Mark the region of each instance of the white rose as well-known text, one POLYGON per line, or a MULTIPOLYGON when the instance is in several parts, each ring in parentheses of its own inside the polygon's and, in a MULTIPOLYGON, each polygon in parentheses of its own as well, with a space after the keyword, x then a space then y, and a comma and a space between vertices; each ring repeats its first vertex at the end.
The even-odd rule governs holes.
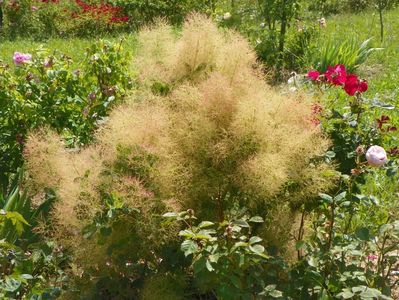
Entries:
POLYGON ((226 20, 230 19, 231 18, 231 14, 228 12, 227 12, 223 15, 223 19, 226 20))
POLYGON ((386 152, 382 147, 375 145, 369 148, 366 153, 366 159, 368 163, 370 166, 379 167, 383 165, 387 162, 387 156, 386 152))

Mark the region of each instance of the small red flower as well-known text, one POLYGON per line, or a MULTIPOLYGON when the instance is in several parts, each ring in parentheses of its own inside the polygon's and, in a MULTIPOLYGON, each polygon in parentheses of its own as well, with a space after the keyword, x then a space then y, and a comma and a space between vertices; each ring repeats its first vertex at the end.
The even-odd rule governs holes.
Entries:
POLYGON ((319 78, 320 74, 321 73, 316 70, 310 70, 307 75, 307 78, 312 80, 313 81, 317 81, 319 78))
POLYGON ((368 90, 368 86, 367 82, 363 80, 359 80, 359 79, 356 75, 352 74, 349 74, 346 78, 344 89, 348 95, 353 96, 357 93, 362 93, 368 90))
POLYGON ((323 108, 320 104, 316 103, 313 103, 311 106, 311 117, 310 122, 315 126, 317 126, 321 123, 319 118, 321 113, 322 113, 323 109, 323 108))
POLYGON ((347 77, 345 66, 341 64, 337 64, 337 65, 333 67, 331 66, 328 67, 326 72, 325 73, 328 83, 339 86, 343 86, 345 84, 347 77))

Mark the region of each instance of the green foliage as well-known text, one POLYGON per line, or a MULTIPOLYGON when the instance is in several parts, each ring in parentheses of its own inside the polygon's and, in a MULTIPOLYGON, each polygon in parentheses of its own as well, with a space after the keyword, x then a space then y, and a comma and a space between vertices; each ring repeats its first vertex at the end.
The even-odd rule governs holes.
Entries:
POLYGON ((337 39, 329 39, 331 40, 321 42, 314 50, 307 53, 312 66, 321 72, 325 72, 328 66, 333 66, 337 64, 344 64, 349 72, 354 72, 360 65, 364 63, 371 54, 376 51, 381 50, 381 48, 372 48, 370 45, 370 38, 359 44, 358 40, 354 38, 341 40, 337 39))
MULTIPOLYGON (((329 152, 304 158, 308 153, 306 146, 323 144, 322 140, 307 140, 297 148, 292 148, 292 141, 299 142, 309 116, 310 107, 302 105, 302 95, 285 105, 286 98, 278 96, 252 76, 255 60, 246 56, 251 51, 231 32, 214 37, 215 28, 208 25, 207 29, 184 30, 181 38, 161 33, 162 40, 148 38, 139 70, 143 85, 131 100, 115 110, 103 130, 94 137, 86 135, 99 142, 76 153, 67 153, 59 144, 56 151, 47 151, 60 137, 31 136, 29 151, 39 139, 42 145, 28 161, 36 160, 49 181, 58 199, 52 211, 50 232, 71 251, 73 263, 63 269, 71 267, 70 297, 129 299, 185 299, 189 298, 250 299, 388 299, 395 297, 399 236, 397 193, 398 172, 397 153, 397 115, 395 111, 397 66, 390 61, 390 69, 366 66, 358 67, 372 51, 370 40, 364 43, 361 50, 355 42, 347 41, 326 50, 314 62, 328 64, 345 63, 350 71, 375 72, 376 80, 369 80, 370 92, 349 98, 340 90, 327 90, 319 83, 316 95, 323 107, 318 127, 311 127, 313 133, 321 129, 330 139, 329 152), (382 168, 371 168, 366 162, 364 150, 375 143, 389 150, 389 162, 382 168), (340 175, 336 186, 324 183, 325 173, 336 174, 331 170, 316 167, 322 160, 333 161, 340 175), (259 154, 261 148, 265 155, 244 172, 234 173, 244 166, 247 159, 259 154), (166 222, 162 216, 166 211, 178 210, 195 207, 198 221, 190 209, 180 213, 168 213, 163 216, 180 222, 166 222), (164 51, 155 58, 151 57, 151 41, 164 51), (54 175, 41 165, 43 161, 56 168, 54 175), (377 91, 390 96, 371 97, 377 91), (245 218, 246 212, 263 217, 245 218), (230 208, 244 213, 230 214, 230 208), (295 132, 297 123, 304 125, 295 132), (327 98, 318 92, 328 92, 327 98)), ((31 290, 47 296, 62 287, 64 278, 53 275, 62 259, 57 256, 58 250, 45 250, 44 263, 33 271, 15 268, 5 276, 1 284, 5 298, 20 293, 31 296, 31 290)), ((299 61, 283 63, 290 68, 300 69, 305 62, 300 58, 312 44, 313 35, 319 32, 314 26, 299 32, 291 26, 288 32, 285 56, 299 61)), ((3 213, 1 221, 14 230, 8 239, 20 242, 33 223, 25 214, 16 212, 3 213)), ((89 66, 93 85, 101 97, 108 97, 109 88, 103 89, 103 81, 111 81, 104 63, 89 66)), ((6 251, 1 256, 1 265, 30 264, 29 256, 6 261, 6 251)), ((12 188, 1 201, 10 203, 27 201, 21 193, 15 194, 12 188)), ((385 63, 394 51, 377 53, 367 63, 385 63)), ((38 172, 32 168, 30 184, 34 185, 38 172)), ((236 21, 231 18, 220 22, 230 27, 236 21)), ((279 46, 277 35, 273 40, 273 47, 279 46)), ((36 199, 44 194, 35 190, 36 199)), ((87 57, 96 57, 97 49, 87 57)), ((6 245, 7 251, 15 246, 6 245)), ((47 190, 47 197, 54 196, 47 190)))
POLYGON ((4 0, 0 7, 3 13, 3 21, 2 32, 5 37, 12 39, 19 37, 28 37, 42 40, 53 36, 74 36, 85 37, 94 36, 98 34, 107 34, 125 29, 127 26, 127 21, 113 21, 113 17, 120 18, 120 12, 114 12, 107 7, 103 6, 103 2, 97 1, 86 1, 80 2, 73 0, 69 1, 45 1, 23 0, 4 0))
POLYGON ((67 258, 61 249, 51 242, 43 242, 40 237, 34 230, 40 221, 45 221, 49 213, 55 198, 48 194, 45 201, 37 207, 34 207, 26 192, 22 192, 21 185, 23 177, 21 171, 10 185, 9 190, 5 190, 0 196, 0 264, 1 268, 0 291, 0 295, 2 299, 14 299, 20 298, 47 297, 52 299, 59 295, 62 287, 65 284, 66 276, 62 268, 65 268, 65 262, 67 258))
POLYGON ((68 56, 55 53, 49 53, 44 49, 38 49, 33 55, 33 60, 13 68, 3 63, 0 68, 1 103, 0 122, 1 133, 0 138, 0 167, 3 172, 9 172, 14 170, 22 164, 21 154, 28 131, 41 126, 48 126, 63 134, 69 146, 81 145, 91 141, 91 133, 97 126, 99 121, 106 116, 110 106, 123 96, 130 85, 126 64, 126 58, 121 48, 121 43, 115 44, 107 42, 99 42, 87 49, 85 60, 81 63, 79 69, 73 69, 71 60, 68 56))
POLYGON ((190 257, 192 261, 190 268, 193 273, 194 285, 206 292, 214 291, 218 299, 249 299, 259 296, 267 296, 277 298, 283 294, 274 289, 272 284, 266 286, 269 258, 262 243, 261 238, 252 234, 251 225, 264 222, 261 217, 245 217, 222 222, 217 224, 209 221, 203 221, 194 226, 196 218, 192 209, 179 213, 168 213, 163 216, 185 223, 186 228, 178 234, 184 239, 180 247, 186 257, 190 257))
POLYGON ((302 240, 297 245, 298 252, 304 254, 303 258, 292 271, 292 275, 302 284, 295 286, 295 292, 302 297, 311 297, 315 295, 327 295, 341 299, 367 299, 371 297, 381 299, 391 299, 392 289, 395 285, 391 271, 393 266, 397 263, 398 259, 394 254, 397 250, 398 229, 397 222, 381 224, 370 222, 352 227, 352 218, 354 211, 376 209, 381 209, 374 201, 372 196, 353 195, 342 192, 336 196, 322 195, 317 207, 312 210, 315 217, 312 223, 312 231, 309 241, 302 240), (304 290, 303 285, 308 288, 304 290))
POLYGON ((0 8, 3 16, 2 23, 2 30, 5 34, 11 38, 14 38, 18 35, 24 35, 32 29, 31 26, 32 23, 30 18, 32 2, 31 0, 13 0, 9 1, 4 1, 0 4, 0 8))
POLYGON ((0 263, 1 267, 0 290, 0 298, 5 299, 54 299, 59 296, 63 287, 66 283, 67 278, 62 269, 66 267, 65 264, 66 258, 62 250, 56 247, 54 243, 49 242, 45 243, 32 244, 27 248, 24 249, 1 240, 0 243, 0 263))
POLYGON ((266 1, 232 1, 231 4, 226 4, 226 1, 221 1, 225 5, 219 4, 218 14, 216 16, 222 26, 233 27, 249 38, 252 44, 255 48, 258 56, 273 73, 275 79, 281 80, 281 70, 296 71, 301 70, 305 64, 303 60, 304 53, 308 51, 311 46, 317 31, 313 23, 300 21, 301 7, 301 1, 282 1, 268 0, 266 1), (224 14, 226 11, 232 16, 226 19, 224 14))
MULTIPOLYGON (((391 212, 396 210, 396 205, 388 194, 381 190, 390 188, 397 179, 397 168, 396 153, 389 150, 397 142, 396 129, 390 117, 385 114, 394 107, 377 99, 370 99, 359 93, 349 98, 339 91, 328 89, 329 95, 323 115, 322 124, 325 131, 332 139, 331 156, 337 160, 341 174, 341 184, 333 196, 320 194, 321 200, 314 206, 304 206, 304 214, 309 213, 312 224, 310 239, 299 239, 298 248, 298 257, 304 258, 303 264, 299 263, 294 276, 303 276, 304 284, 311 286, 318 284, 312 293, 345 299, 353 298, 360 299, 374 298, 389 299, 394 294, 393 289, 396 284, 392 270, 399 260, 396 253, 398 235, 397 230, 398 215, 391 212), (372 145, 379 145, 388 150, 390 161, 381 168, 373 168, 366 160, 365 151, 372 145), (385 113, 375 119, 379 112, 385 113)), ((303 291, 303 285, 296 289, 303 291)), ((306 297, 312 296, 308 290, 306 297)))
POLYGON ((353 13, 358 13, 367 10, 373 9, 377 6, 382 4, 386 8, 392 8, 398 5, 398 0, 359 0, 345 0, 341 1, 337 0, 328 0, 326 1, 318 0, 315 1, 305 1, 307 7, 311 11, 318 16, 328 16, 333 14, 346 13, 350 12, 353 13))
POLYGON ((174 0, 170 1, 164 0, 147 1, 135 0, 111 0, 108 2, 118 6, 123 7, 124 11, 129 15, 130 23, 136 29, 140 28, 144 25, 151 23, 160 18, 164 18, 172 24, 176 25, 181 24, 186 16, 191 12, 207 13, 208 14, 212 13, 218 0, 174 0))
MULTIPOLYGON (((68 152, 59 141, 59 135, 43 131, 31 133, 25 148, 26 166, 30 176, 31 194, 41 198, 43 187, 54 189, 57 199, 51 217, 51 235, 72 253, 73 267, 71 297, 79 293, 85 297, 133 298, 147 290, 148 279, 159 274, 177 276, 187 269, 188 262, 179 250, 178 223, 164 223, 162 216, 166 211, 194 208, 200 218, 221 223, 212 239, 202 255, 213 255, 213 249, 217 244, 220 250, 220 259, 209 263, 222 284, 214 287, 216 280, 206 284, 206 273, 197 273, 209 293, 215 288, 227 299, 233 290, 241 295, 277 293, 270 282, 257 274, 266 270, 269 264, 256 264, 263 259, 268 259, 257 235, 250 233, 246 223, 260 222, 262 218, 244 219, 223 223, 228 211, 235 208, 240 211, 245 204, 248 208, 248 214, 260 214, 283 233, 272 238, 279 243, 264 239, 268 246, 285 252, 292 224, 285 222, 298 205, 309 201, 327 186, 331 186, 331 178, 320 177, 319 170, 329 170, 327 165, 312 158, 322 155, 328 144, 318 129, 310 122, 311 112, 309 103, 301 97, 283 97, 265 84, 256 65, 256 57, 245 39, 232 32, 220 31, 209 19, 196 15, 186 21, 181 37, 176 37, 170 28, 163 23, 151 30, 145 30, 140 36, 141 49, 136 54, 142 87, 127 101, 114 109, 105 125, 95 136, 95 143, 75 152, 68 152), (167 93, 154 95, 151 83, 163 81, 171 90, 167 93), (237 237, 233 244, 223 234, 230 225, 237 237), (229 273, 233 273, 242 280, 243 290, 239 289, 229 273), (272 207, 283 216, 281 220, 268 211, 272 207), (254 274, 249 283, 245 278, 248 272, 254 274), (236 249, 232 248, 236 242, 245 243, 236 249)), ((268 231, 262 222, 256 226, 268 231)), ((198 266, 208 264, 198 259, 198 266)), ((196 295, 195 287, 188 291, 196 295)), ((198 231, 197 238, 204 232, 198 231)))
POLYGON ((2 213, 2 217, 0 235, 0 239, 9 243, 16 245, 28 245, 31 243, 38 241, 38 236, 32 230, 39 222, 47 217, 51 209, 54 199, 55 199, 51 192, 46 193, 46 199, 37 207, 33 207, 31 199, 21 187, 23 179, 23 172, 19 171, 14 177, 11 183, 7 184, 7 189, 4 189, 0 196, 0 205, 2 213))

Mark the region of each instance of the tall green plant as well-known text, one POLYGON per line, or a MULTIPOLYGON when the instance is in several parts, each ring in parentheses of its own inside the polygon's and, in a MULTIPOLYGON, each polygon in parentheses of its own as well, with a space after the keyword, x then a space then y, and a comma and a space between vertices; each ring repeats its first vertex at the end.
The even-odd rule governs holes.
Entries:
POLYGON ((351 39, 346 39, 342 41, 334 39, 331 39, 326 42, 322 41, 321 40, 315 52, 309 53, 311 65, 321 72, 325 72, 328 66, 334 66, 332 65, 342 64, 346 66, 348 72, 354 72, 360 65, 364 63, 371 54, 376 51, 382 48, 372 48, 370 45, 371 39, 367 39, 359 45, 358 39, 351 39))

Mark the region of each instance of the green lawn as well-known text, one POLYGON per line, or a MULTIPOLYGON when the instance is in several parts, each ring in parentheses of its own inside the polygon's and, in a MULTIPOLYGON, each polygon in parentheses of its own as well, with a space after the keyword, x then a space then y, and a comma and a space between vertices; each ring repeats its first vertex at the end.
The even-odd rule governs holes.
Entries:
POLYGON ((384 24, 385 28, 384 33, 385 37, 383 42, 380 41, 380 32, 379 17, 377 11, 370 11, 355 15, 338 15, 327 19, 327 26, 326 33, 328 37, 340 39, 350 37, 357 38, 360 42, 372 37, 371 46, 385 49, 373 53, 366 63, 359 71, 360 75, 369 81, 369 90, 366 95, 370 96, 375 94, 384 95, 397 99, 399 83, 399 8, 391 11, 386 12, 384 16, 384 24))
MULTIPOLYGON (((42 42, 38 42, 27 39, 21 39, 14 41, 6 41, 0 42, 0 59, 8 63, 12 63, 12 56, 15 51, 26 53, 29 53, 42 46, 50 50, 56 50, 71 57, 76 63, 84 59, 85 53, 85 49, 97 39, 80 39, 76 38, 64 39, 53 38, 42 42)), ((122 38, 124 39, 123 47, 125 51, 132 51, 135 49, 136 41, 136 34, 127 34, 125 35, 116 36, 102 38, 104 39, 112 41, 116 41, 122 38)))
MULTIPOLYGON (((350 14, 345 15, 341 14, 327 18, 327 27, 323 35, 322 40, 332 38, 340 40, 350 37, 357 38, 360 42, 372 37, 371 46, 385 49, 381 51, 375 52, 362 67, 359 71, 360 75, 369 81, 369 90, 366 94, 370 97, 375 95, 386 96, 392 99, 397 99, 399 92, 399 9, 385 12, 384 18, 385 30, 385 37, 383 42, 380 41, 380 28, 378 15, 376 11, 369 11, 354 15, 350 14)), ((15 51, 24 52, 30 52, 41 45, 51 50, 57 50, 72 57, 75 62, 81 61, 84 57, 86 47, 92 43, 96 39, 79 39, 75 38, 67 39, 53 39, 42 42, 38 42, 27 39, 22 39, 15 41, 6 41, 0 42, 0 59, 8 63, 12 63, 12 56, 15 51)), ((125 51, 134 51, 136 43, 136 34, 127 34, 117 37, 113 36, 106 39, 115 41, 122 37, 125 38, 124 47, 125 51)))

